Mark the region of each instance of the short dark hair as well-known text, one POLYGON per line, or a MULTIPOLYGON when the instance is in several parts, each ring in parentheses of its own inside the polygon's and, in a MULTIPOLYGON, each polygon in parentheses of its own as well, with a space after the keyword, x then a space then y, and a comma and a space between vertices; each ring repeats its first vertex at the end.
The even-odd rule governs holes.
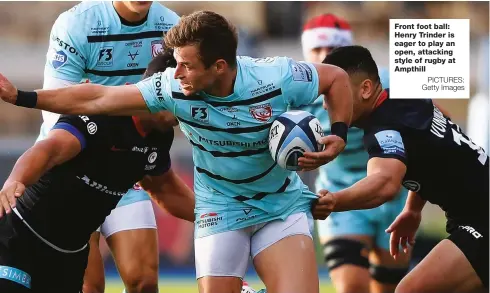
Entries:
POLYGON ((150 77, 151 76, 156 73, 160 72, 164 72, 168 67, 173 67, 174 69, 177 65, 177 63, 173 55, 173 50, 169 49, 167 49, 160 53, 154 57, 148 65, 143 77, 144 78, 150 77))
POLYGON ((182 17, 178 23, 167 32, 164 43, 170 48, 182 47, 190 45, 197 45, 199 52, 199 57, 207 69, 210 66, 219 59, 224 59, 230 66, 235 67, 238 42, 238 38, 237 31, 234 25, 229 22, 226 18, 216 13, 209 11, 198 11, 182 17))
POLYGON ((356 45, 352 46, 345 46, 336 48, 329 53, 326 57, 322 63, 334 65, 339 67, 346 71, 349 75, 359 73, 364 73, 368 75, 369 79, 376 82, 380 82, 379 74, 377 65, 368 49, 361 46, 356 45))

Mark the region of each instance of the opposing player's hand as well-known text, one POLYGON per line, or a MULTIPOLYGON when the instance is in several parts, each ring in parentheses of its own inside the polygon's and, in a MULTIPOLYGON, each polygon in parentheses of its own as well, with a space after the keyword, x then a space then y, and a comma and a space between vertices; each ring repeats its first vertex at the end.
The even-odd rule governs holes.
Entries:
POLYGON ((338 136, 334 135, 329 135, 321 138, 318 142, 324 145, 324 150, 320 152, 305 152, 303 155, 305 156, 298 159, 298 164, 302 169, 302 171, 310 171, 315 169, 331 161, 337 157, 344 149, 346 144, 344 140, 338 136))
POLYGON ((319 220, 323 220, 327 218, 333 210, 335 206, 335 199, 333 195, 333 194, 326 190, 320 190, 318 193, 318 197, 319 197, 313 205, 312 208, 312 214, 314 219, 319 220))
POLYGON ((399 246, 403 247, 403 252, 408 253, 408 245, 413 246, 415 243, 415 238, 416 232, 420 224, 421 220, 421 212, 408 210, 403 210, 396 218, 392 224, 385 230, 387 233, 391 233, 390 238, 390 253, 392 257, 396 259, 399 252, 399 246))
POLYGON ((1 74, 0 75, 0 98, 6 102, 13 104, 16 102, 17 96, 17 89, 6 77, 1 74))
POLYGON ((16 198, 21 196, 25 190, 25 185, 19 182, 13 181, 5 186, 0 192, 0 217, 4 216, 4 212, 8 215, 16 205, 16 198))

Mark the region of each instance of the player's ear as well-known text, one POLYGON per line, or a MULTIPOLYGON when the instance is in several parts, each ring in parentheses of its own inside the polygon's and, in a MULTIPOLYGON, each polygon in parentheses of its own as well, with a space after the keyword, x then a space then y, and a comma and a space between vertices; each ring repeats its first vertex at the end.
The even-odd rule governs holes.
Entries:
POLYGON ((363 80, 360 85, 360 94, 362 99, 365 100, 369 99, 372 96, 373 92, 376 89, 373 87, 373 83, 369 78, 363 80))
POLYGON ((213 66, 215 66, 215 69, 218 74, 220 74, 224 73, 228 66, 227 62, 223 59, 218 59, 213 66))

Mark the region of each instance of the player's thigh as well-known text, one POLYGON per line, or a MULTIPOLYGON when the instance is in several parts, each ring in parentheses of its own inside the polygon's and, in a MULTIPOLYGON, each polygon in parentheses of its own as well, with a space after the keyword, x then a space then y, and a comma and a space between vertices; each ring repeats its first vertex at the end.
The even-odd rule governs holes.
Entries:
POLYGON ((242 281, 247 269, 250 256, 250 229, 244 229, 222 232, 194 239, 195 247, 195 254, 196 276, 200 293, 238 293, 241 291, 242 281))
POLYGON ((153 207, 151 201, 146 192, 139 190, 130 189, 122 198, 115 209, 111 211, 111 213, 106 218, 100 229, 101 234, 107 239, 113 234, 121 231, 143 229, 156 229, 156 222, 153 207))
POLYGON ((315 251, 311 233, 313 224, 312 218, 308 217, 306 213, 303 212, 290 215, 286 220, 276 220, 266 224, 252 236, 251 243, 251 251, 255 267, 257 272, 264 283, 269 293, 293 292, 300 293, 310 293, 319 292, 319 284, 315 251))
POLYGON ((105 282, 104 267, 102 257, 99 248, 100 234, 101 233, 97 231, 92 233, 91 237, 89 242, 90 248, 87 267, 85 271, 83 287, 83 293, 103 293, 105 289, 105 282))
MULTIPOLYGON (((482 281, 461 249, 451 240, 445 239, 435 246, 431 252, 411 271, 407 275, 400 283, 397 287, 395 292, 404 293, 415 292, 419 293, 432 292, 474 292, 483 291, 482 281)), ((486 271, 487 273, 486 278, 488 282, 488 246, 487 246, 486 271)))

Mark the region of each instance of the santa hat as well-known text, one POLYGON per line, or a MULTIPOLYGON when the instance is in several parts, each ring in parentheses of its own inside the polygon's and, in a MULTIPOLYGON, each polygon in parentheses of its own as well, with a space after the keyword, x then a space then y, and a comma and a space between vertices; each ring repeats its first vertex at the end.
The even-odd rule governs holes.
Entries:
POLYGON ((324 47, 335 47, 348 46, 353 44, 353 38, 351 28, 347 21, 332 14, 324 14, 309 20, 304 26, 301 39, 304 57, 309 51, 315 48, 324 47))

